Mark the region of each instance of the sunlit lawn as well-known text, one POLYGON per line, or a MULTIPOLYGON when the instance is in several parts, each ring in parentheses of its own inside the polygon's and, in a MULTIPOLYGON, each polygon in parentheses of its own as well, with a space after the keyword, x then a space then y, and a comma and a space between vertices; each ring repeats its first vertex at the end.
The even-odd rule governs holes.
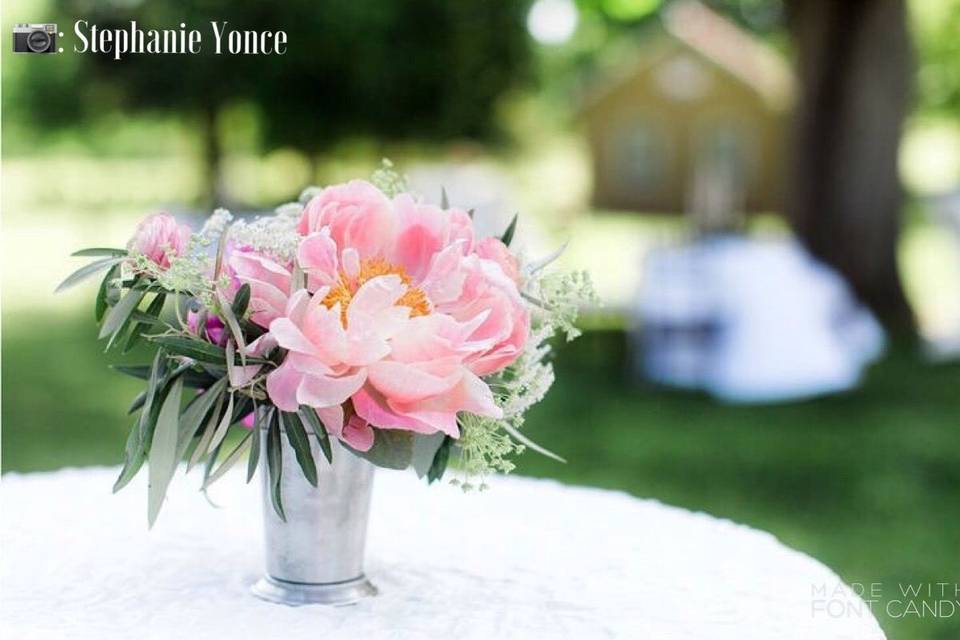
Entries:
MULTIPOLYGON (((960 582, 960 402, 958 365, 925 366, 908 353, 897 353, 873 369, 862 389, 840 397, 774 407, 728 407, 701 396, 635 386, 627 381, 623 333, 595 331, 560 352, 558 384, 547 400, 530 414, 526 430, 571 460, 564 466, 528 453, 517 472, 616 489, 732 519, 773 532, 785 542, 825 562, 849 582, 882 583, 891 595, 899 583, 960 582)), ((160 161, 133 169, 119 164, 74 174, 70 164, 56 165, 67 182, 46 190, 42 178, 54 164, 27 165, 4 175, 2 365, 2 463, 4 472, 54 469, 66 465, 119 464, 129 419, 123 412, 141 385, 109 370, 95 338, 89 288, 53 299, 52 288, 75 265, 65 257, 72 249, 87 245, 122 244, 139 215, 163 202, 186 201, 192 188, 182 169, 160 161), (112 176, 122 175, 122 191, 109 195, 112 176)), ((629 300, 644 246, 654 245, 673 232, 659 222, 638 222, 628 216, 573 217, 552 231, 574 237, 569 264, 591 268, 604 290, 629 300)), ((903 247, 909 289, 920 307, 939 323, 947 324, 958 315, 952 296, 960 291, 953 240, 931 226, 912 228, 903 247)), ((879 620, 893 640, 956 640, 960 635, 960 618, 891 620, 880 611, 879 620)), ((532 168, 519 179, 531 189, 540 181, 532 168)))
MULTIPOLYGON (((955 424, 960 411, 960 365, 925 366, 906 354, 898 354, 874 368, 862 390, 844 396, 776 407, 728 407, 701 396, 633 386, 625 378, 623 333, 591 331, 580 342, 563 348, 558 361, 559 382, 546 401, 531 413, 525 429, 569 459, 565 466, 528 452, 521 460, 518 473, 559 478, 563 481, 612 488, 725 517, 771 531, 788 544, 821 559, 849 582, 883 583, 890 592, 900 583, 957 581, 960 564, 960 435, 955 424)), ((74 465, 119 464, 129 418, 123 412, 140 385, 108 369, 94 339, 94 326, 87 312, 52 315, 4 315, 3 340, 3 471, 34 471, 74 465)), ((890 620, 881 613, 878 618, 893 639, 955 640, 960 629, 957 620, 890 620)))

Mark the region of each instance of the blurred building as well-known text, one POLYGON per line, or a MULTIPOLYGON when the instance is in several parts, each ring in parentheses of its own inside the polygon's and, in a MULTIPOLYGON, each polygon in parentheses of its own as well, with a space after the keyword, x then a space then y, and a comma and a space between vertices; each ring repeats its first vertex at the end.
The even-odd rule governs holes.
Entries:
POLYGON ((698 2, 689 1, 675 4, 666 14, 659 29, 632 57, 604 76, 587 96, 580 114, 588 133, 593 162, 593 203, 597 208, 675 213, 687 211, 701 218, 697 227, 724 227, 723 220, 709 220, 746 212, 782 210, 788 111, 792 101, 794 81, 788 65, 777 52, 698 2))

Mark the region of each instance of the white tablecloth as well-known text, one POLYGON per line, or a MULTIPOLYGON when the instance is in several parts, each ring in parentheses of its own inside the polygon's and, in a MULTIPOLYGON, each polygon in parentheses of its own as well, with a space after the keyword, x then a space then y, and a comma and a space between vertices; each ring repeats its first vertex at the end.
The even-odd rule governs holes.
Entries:
POLYGON ((117 469, 93 468, 42 474, 7 475, 2 478, 2 572, 0 607, 2 637, 14 639, 179 640, 194 639, 416 639, 591 638, 778 640, 884 639, 872 615, 830 615, 813 604, 821 586, 831 595, 840 585, 838 577, 816 561, 781 545, 773 536, 733 523, 617 493, 520 478, 497 478, 489 492, 465 495, 449 485, 426 487, 411 473, 377 472, 367 555, 367 572, 382 594, 349 608, 288 607, 261 602, 248 593, 248 586, 260 576, 262 560, 258 481, 248 486, 237 473, 223 478, 210 492, 220 508, 212 508, 196 490, 199 478, 177 476, 155 530, 147 532, 145 482, 142 477, 115 497, 110 491, 117 469))

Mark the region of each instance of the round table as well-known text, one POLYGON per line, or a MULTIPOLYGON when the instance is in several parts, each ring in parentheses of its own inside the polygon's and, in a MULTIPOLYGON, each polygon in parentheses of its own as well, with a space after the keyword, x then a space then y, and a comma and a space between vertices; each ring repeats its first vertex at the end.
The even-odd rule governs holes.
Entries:
POLYGON ((262 570, 259 482, 246 483, 233 471, 211 488, 212 507, 198 491, 199 475, 175 478, 156 527, 147 531, 145 473, 115 497, 110 492, 117 468, 86 468, 25 475, 9 474, 2 478, 2 587, 0 607, 4 637, 33 639, 282 639, 517 639, 594 638, 783 640, 884 639, 884 633, 851 593, 844 616, 823 605, 824 598, 836 599, 843 586, 838 577, 817 561, 783 546, 771 535, 736 524, 620 493, 515 477, 492 479, 490 491, 467 494, 447 484, 428 487, 411 473, 377 471, 367 553, 367 572, 381 594, 350 607, 289 607, 261 602, 248 592, 262 570))

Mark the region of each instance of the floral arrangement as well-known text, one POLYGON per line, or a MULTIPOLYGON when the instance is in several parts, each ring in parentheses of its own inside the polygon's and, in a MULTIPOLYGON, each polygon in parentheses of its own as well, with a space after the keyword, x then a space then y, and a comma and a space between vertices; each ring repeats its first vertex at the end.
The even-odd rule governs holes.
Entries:
POLYGON ((553 381, 548 340, 558 332, 573 340, 578 307, 594 295, 586 273, 553 273, 547 268, 560 252, 531 263, 510 250, 517 217, 500 237, 477 238, 470 212, 449 205, 445 192, 438 207, 409 192, 404 179, 386 164, 371 179, 306 190, 298 203, 283 205, 271 215, 244 222, 219 208, 196 233, 164 212, 143 219, 125 249, 85 249, 73 255, 99 257, 67 278, 58 291, 104 271, 94 309, 106 347, 128 351, 143 339, 157 345, 151 365, 114 367, 119 371, 145 380, 146 386, 129 408, 136 417, 126 442, 125 463, 113 491, 121 489, 147 462, 149 477, 148 518, 152 526, 178 463, 203 466, 203 490, 246 455, 248 482, 263 456, 275 511, 284 518, 280 487, 281 437, 287 437, 307 481, 317 485, 317 464, 332 463, 331 437, 339 440, 349 451, 385 468, 413 468, 430 482, 440 479, 454 456, 462 476, 452 481, 466 489, 481 486, 487 473, 511 471, 510 457, 528 448, 556 457, 521 433, 524 411, 543 398, 553 381), (308 436, 314 433, 326 460, 313 459, 308 436), (231 429, 241 431, 240 439, 226 437, 231 429), (263 447, 257 429, 268 433, 263 447))

